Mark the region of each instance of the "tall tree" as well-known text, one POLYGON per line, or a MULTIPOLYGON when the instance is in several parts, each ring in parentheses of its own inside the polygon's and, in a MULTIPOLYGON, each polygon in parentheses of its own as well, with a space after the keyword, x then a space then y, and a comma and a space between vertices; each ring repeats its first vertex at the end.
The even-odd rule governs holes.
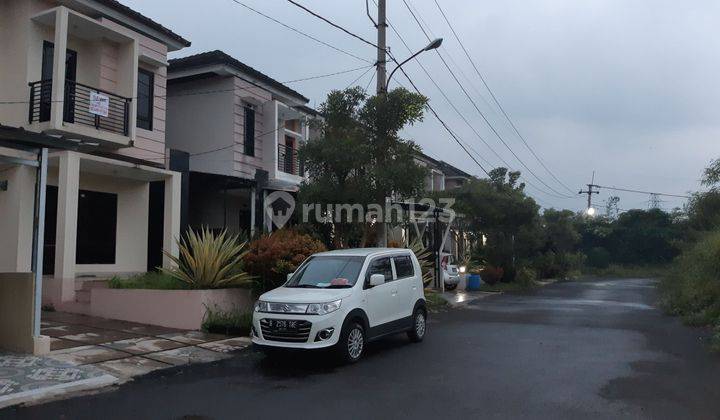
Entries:
POLYGON ((299 151, 309 175, 309 180, 300 187, 300 202, 323 206, 318 213, 326 218, 325 225, 331 225, 330 237, 333 247, 343 247, 353 245, 364 245, 372 242, 372 229, 377 225, 364 220, 357 220, 357 213, 348 211, 341 214, 343 220, 337 220, 337 206, 334 212, 328 212, 327 204, 337 204, 360 205, 367 210, 369 204, 384 206, 386 197, 406 198, 418 195, 422 190, 426 170, 415 162, 414 156, 420 149, 413 141, 400 138, 399 133, 405 126, 421 121, 428 100, 424 97, 401 88, 376 96, 368 97, 360 87, 338 91, 332 91, 319 109, 325 120, 318 125, 320 136, 307 142, 299 151))

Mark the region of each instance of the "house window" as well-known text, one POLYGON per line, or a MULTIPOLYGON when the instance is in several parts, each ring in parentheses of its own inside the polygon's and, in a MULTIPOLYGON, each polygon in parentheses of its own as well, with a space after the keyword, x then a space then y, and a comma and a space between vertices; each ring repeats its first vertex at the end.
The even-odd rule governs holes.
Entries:
POLYGON ((137 98, 137 127, 152 131, 154 96, 154 73, 143 69, 138 69, 138 75, 137 98))
POLYGON ((248 106, 245 106, 244 111, 244 153, 249 156, 255 156, 255 110, 248 106))

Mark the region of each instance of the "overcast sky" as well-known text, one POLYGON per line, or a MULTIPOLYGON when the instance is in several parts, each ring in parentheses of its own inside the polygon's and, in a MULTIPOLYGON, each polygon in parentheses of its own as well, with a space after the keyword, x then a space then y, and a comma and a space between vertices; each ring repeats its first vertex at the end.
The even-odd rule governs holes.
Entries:
MULTIPOLYGON (((576 193, 589 182, 594 169, 596 184, 680 194, 697 189, 702 168, 719 155, 720 121, 720 38, 716 32, 720 14, 720 2, 697 0, 690 2, 671 0, 502 0, 438 0, 498 99, 532 148, 573 194, 564 189, 538 163, 493 106, 489 96, 432 0, 407 0, 435 37, 444 37, 441 52, 472 97, 510 147, 535 174, 554 189, 574 196, 569 199, 556 198, 530 186, 527 191, 544 206, 581 209, 586 201, 576 193)), ((125 4, 154 19, 192 41, 193 46, 173 54, 173 58, 218 48, 281 82, 360 67, 366 63, 315 43, 228 0, 122 0, 125 4)), ((333 45, 374 62, 375 49, 310 16, 285 0, 240 0, 250 6, 333 45)), ((494 150, 515 169, 521 169, 530 182, 545 190, 549 189, 527 172, 492 132, 446 70, 436 53, 430 52, 419 58, 446 94, 494 150)), ((429 113, 424 122, 408 129, 404 135, 420 144, 428 154, 476 175, 483 174, 429 113)), ((416 63, 409 63, 406 70, 452 129, 494 166, 505 166, 454 112, 416 63)), ((365 14, 364 0, 301 0, 303 4, 374 42, 375 30, 365 14)), ((401 0, 388 0, 388 18, 414 51, 428 43, 401 0)), ((330 90, 343 88, 363 73, 359 71, 290 85, 319 105, 330 90)), ((619 192, 621 209, 646 208, 649 196, 619 192)), ((409 53, 390 29, 387 42, 398 59, 409 53)), ((668 209, 681 204, 683 200, 664 197, 663 207, 668 209)), ((611 193, 605 189, 593 199, 600 205, 611 193)), ((393 76, 391 87, 408 83, 399 74, 393 76)), ((356 82, 364 87, 370 83, 371 70, 356 82)))

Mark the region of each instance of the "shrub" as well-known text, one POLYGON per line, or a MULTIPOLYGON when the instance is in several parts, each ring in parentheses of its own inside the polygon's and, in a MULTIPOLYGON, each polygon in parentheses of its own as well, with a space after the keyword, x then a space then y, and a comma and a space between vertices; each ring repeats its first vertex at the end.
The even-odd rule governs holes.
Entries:
POLYGON ((248 272, 257 277, 254 286, 257 293, 262 293, 280 286, 285 283, 288 274, 294 272, 303 261, 314 253, 325 251, 325 246, 319 241, 308 235, 301 234, 291 229, 281 229, 270 234, 262 236, 249 244, 248 252, 244 257, 245 268, 248 272))
POLYGON ((594 247, 587 252, 587 265, 591 267, 604 269, 610 266, 611 262, 611 257, 610 253, 606 248, 600 247, 594 247))
POLYGON ((227 335, 240 335, 244 336, 249 335, 252 324, 252 312, 236 310, 230 311, 222 311, 206 307, 206 311, 202 325, 202 330, 209 333, 215 333, 227 335))
POLYGON ((556 253, 551 250, 535 258, 533 264, 540 278, 567 278, 578 274, 584 263, 586 256, 581 253, 556 253))
POLYGON ((661 305, 666 312, 682 316, 685 322, 694 325, 720 325, 720 230, 707 235, 678 257, 675 261, 669 273, 660 283, 661 305))
POLYGON ((170 269, 162 268, 162 272, 183 282, 191 289, 209 289, 239 286, 249 284, 252 278, 242 270, 243 249, 247 243, 239 243, 237 235, 227 236, 226 229, 216 235, 204 227, 199 234, 190 228, 186 235, 177 241, 181 256, 175 257, 168 252, 163 251, 176 265, 170 269))
POLYGON ((501 281, 503 277, 504 271, 502 267, 486 266, 480 271, 482 281, 490 285, 493 285, 501 281))
POLYGON ((515 281, 522 289, 529 289, 535 286, 536 274, 534 270, 528 267, 521 267, 517 272, 516 276, 515 281))
POLYGON ((128 278, 122 278, 115 276, 108 281, 108 287, 115 289, 146 289, 169 290, 188 289, 189 287, 186 283, 170 275, 160 272, 148 272, 141 274, 135 275, 128 278))

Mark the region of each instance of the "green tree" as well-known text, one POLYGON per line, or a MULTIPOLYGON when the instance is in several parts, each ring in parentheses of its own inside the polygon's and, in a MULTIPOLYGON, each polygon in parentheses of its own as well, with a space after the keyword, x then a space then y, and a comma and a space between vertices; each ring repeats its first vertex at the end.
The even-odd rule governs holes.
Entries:
POLYGON ((325 119, 318 126, 321 135, 309 141, 300 150, 300 156, 304 161, 310 180, 301 186, 299 196, 302 203, 321 205, 322 209, 317 213, 327 218, 323 225, 332 227, 325 230, 332 247, 363 246, 373 241, 373 227, 378 226, 363 220, 357 220, 357 212, 346 211, 342 213, 342 220, 336 220, 337 213, 330 214, 327 210, 327 204, 339 204, 360 205, 367 209, 370 204, 384 206, 386 197, 405 198, 417 196, 422 190, 426 170, 415 162, 414 156, 420 149, 413 141, 401 138, 398 133, 405 127, 422 120, 427 98, 400 88, 392 90, 386 94, 368 97, 360 87, 338 91, 332 91, 319 109, 325 119))

